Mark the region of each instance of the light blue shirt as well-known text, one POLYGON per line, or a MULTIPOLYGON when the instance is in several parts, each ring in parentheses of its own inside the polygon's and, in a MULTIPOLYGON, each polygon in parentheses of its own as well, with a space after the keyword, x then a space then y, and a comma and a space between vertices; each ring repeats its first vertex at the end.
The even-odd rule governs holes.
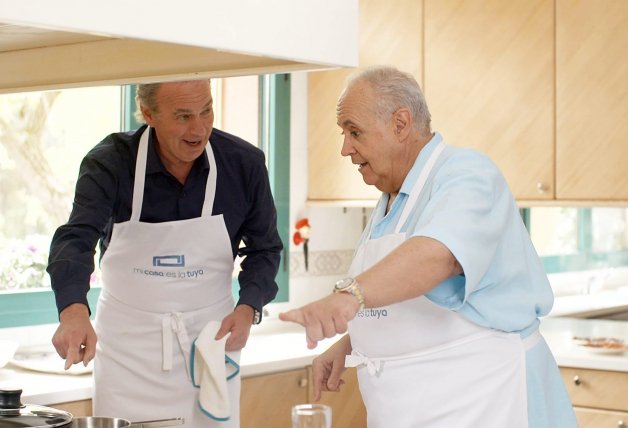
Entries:
MULTIPOLYGON (((425 295, 435 303, 453 310, 479 325, 508 332, 520 332, 525 337, 538 326, 538 317, 548 314, 553 304, 553 294, 546 274, 523 223, 514 199, 502 174, 488 157, 475 150, 447 145, 435 164, 417 201, 401 229, 408 237, 421 236, 432 238, 441 242, 451 251, 463 268, 464 274, 448 279, 425 295)), ((375 208, 372 221, 371 238, 377 238, 394 232, 412 188, 431 153, 443 138, 437 132, 420 153, 405 180, 388 214, 383 215, 389 196, 384 194, 375 208)))

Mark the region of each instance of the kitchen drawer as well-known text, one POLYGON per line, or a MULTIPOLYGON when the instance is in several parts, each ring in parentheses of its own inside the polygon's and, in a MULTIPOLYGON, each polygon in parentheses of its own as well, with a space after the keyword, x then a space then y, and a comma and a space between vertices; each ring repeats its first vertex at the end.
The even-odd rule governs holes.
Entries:
POLYGON ((628 373, 624 372, 609 371, 561 367, 561 374, 566 386, 574 406, 590 407, 611 410, 628 411, 628 401, 626 398, 628 395, 628 373))
POLYGON ((578 423, 580 428, 621 428, 628 427, 628 412, 618 412, 584 408, 574 407, 578 423))
POLYGON ((68 402, 51 404, 48 406, 61 410, 66 411, 70 413, 74 416, 92 416, 92 399, 88 399, 84 400, 68 402))

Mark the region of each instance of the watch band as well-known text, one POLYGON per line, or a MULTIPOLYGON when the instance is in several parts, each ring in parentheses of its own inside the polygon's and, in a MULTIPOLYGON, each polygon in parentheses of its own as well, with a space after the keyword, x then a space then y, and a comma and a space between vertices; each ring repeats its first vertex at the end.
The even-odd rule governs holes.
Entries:
POLYGON ((359 310, 363 310, 365 307, 365 299, 363 291, 358 282, 353 278, 346 278, 337 282, 334 287, 334 293, 347 293, 352 295, 358 299, 359 305, 359 310))

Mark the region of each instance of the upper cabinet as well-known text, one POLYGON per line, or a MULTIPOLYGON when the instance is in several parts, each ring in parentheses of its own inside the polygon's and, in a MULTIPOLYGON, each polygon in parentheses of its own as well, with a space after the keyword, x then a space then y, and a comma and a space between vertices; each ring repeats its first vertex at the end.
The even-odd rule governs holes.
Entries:
POLYGON ((628 201, 628 2, 624 0, 585 1, 557 0, 556 9, 557 18, 556 35, 556 111, 557 115, 556 138, 556 177, 557 197, 562 199, 611 201, 616 200, 628 201))
POLYGON ((552 199, 554 195, 554 126, 553 99, 554 95, 553 0, 425 0, 425 95, 433 120, 433 129, 442 133, 445 141, 453 145, 476 148, 490 156, 501 168, 514 194, 520 199, 552 199))
POLYGON ((11 2, 1 0, 0 17, 0 93, 44 89, 245 75, 356 66, 358 57, 358 0, 340 0, 322 3, 305 0, 275 0, 271 3, 254 0, 180 0, 176 4, 149 0, 93 2, 30 0, 26 2, 11 2))
MULTIPOLYGON (((524 205, 539 203, 628 203, 628 26, 628 2, 624 0, 577 1, 571 0, 440 0, 406 1, 393 7, 383 0, 360 1, 360 65, 389 63, 414 74, 422 84, 433 119, 433 129, 442 133, 446 142, 454 145, 475 148, 489 155, 500 168, 517 200, 524 205)), ((341 199, 345 202, 376 198, 377 192, 368 193, 355 168, 339 155, 341 140, 335 122, 335 102, 344 83, 338 72, 310 73, 309 94, 310 200, 341 199)))
MULTIPOLYGON (((334 202, 368 204, 379 197, 380 192, 374 187, 364 183, 356 165, 351 164, 351 158, 345 158, 340 155, 342 143, 341 129, 336 125, 336 102, 343 88, 347 77, 355 69, 345 69, 309 73, 308 80, 308 201, 313 202, 334 202)), ((359 9, 359 66, 366 66, 380 64, 391 64, 411 73, 420 81, 422 77, 422 30, 420 24, 422 20, 422 6, 420 1, 412 0, 396 0, 391 2, 379 0, 360 0, 359 9)))

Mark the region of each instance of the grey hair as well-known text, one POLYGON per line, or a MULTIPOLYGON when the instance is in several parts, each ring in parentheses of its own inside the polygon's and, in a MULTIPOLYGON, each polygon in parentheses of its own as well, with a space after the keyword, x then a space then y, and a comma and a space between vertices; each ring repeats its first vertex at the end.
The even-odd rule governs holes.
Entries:
POLYGON ((374 107, 374 112, 380 119, 385 120, 397 110, 403 107, 408 108, 412 115, 415 129, 425 134, 431 133, 431 116, 424 96, 415 78, 409 73, 403 72, 391 66, 371 66, 363 69, 351 75, 347 82, 347 89, 359 81, 366 81, 374 91, 377 97, 377 101, 374 107))
POLYGON ((144 117, 141 108, 142 105, 149 109, 150 111, 155 112, 157 111, 156 93, 162 83, 149 83, 147 84, 140 84, 137 86, 137 90, 135 98, 136 106, 136 110, 134 114, 136 120, 140 123, 145 123, 144 117))
MULTIPOLYGON (((136 110, 134 114, 135 119, 140 123, 145 123, 144 117, 141 108, 142 105, 152 112, 158 112, 158 105, 156 97, 158 90, 163 82, 155 82, 157 83, 138 84, 135 98, 136 106, 136 110)), ((211 82, 208 78, 207 82, 211 82)))

